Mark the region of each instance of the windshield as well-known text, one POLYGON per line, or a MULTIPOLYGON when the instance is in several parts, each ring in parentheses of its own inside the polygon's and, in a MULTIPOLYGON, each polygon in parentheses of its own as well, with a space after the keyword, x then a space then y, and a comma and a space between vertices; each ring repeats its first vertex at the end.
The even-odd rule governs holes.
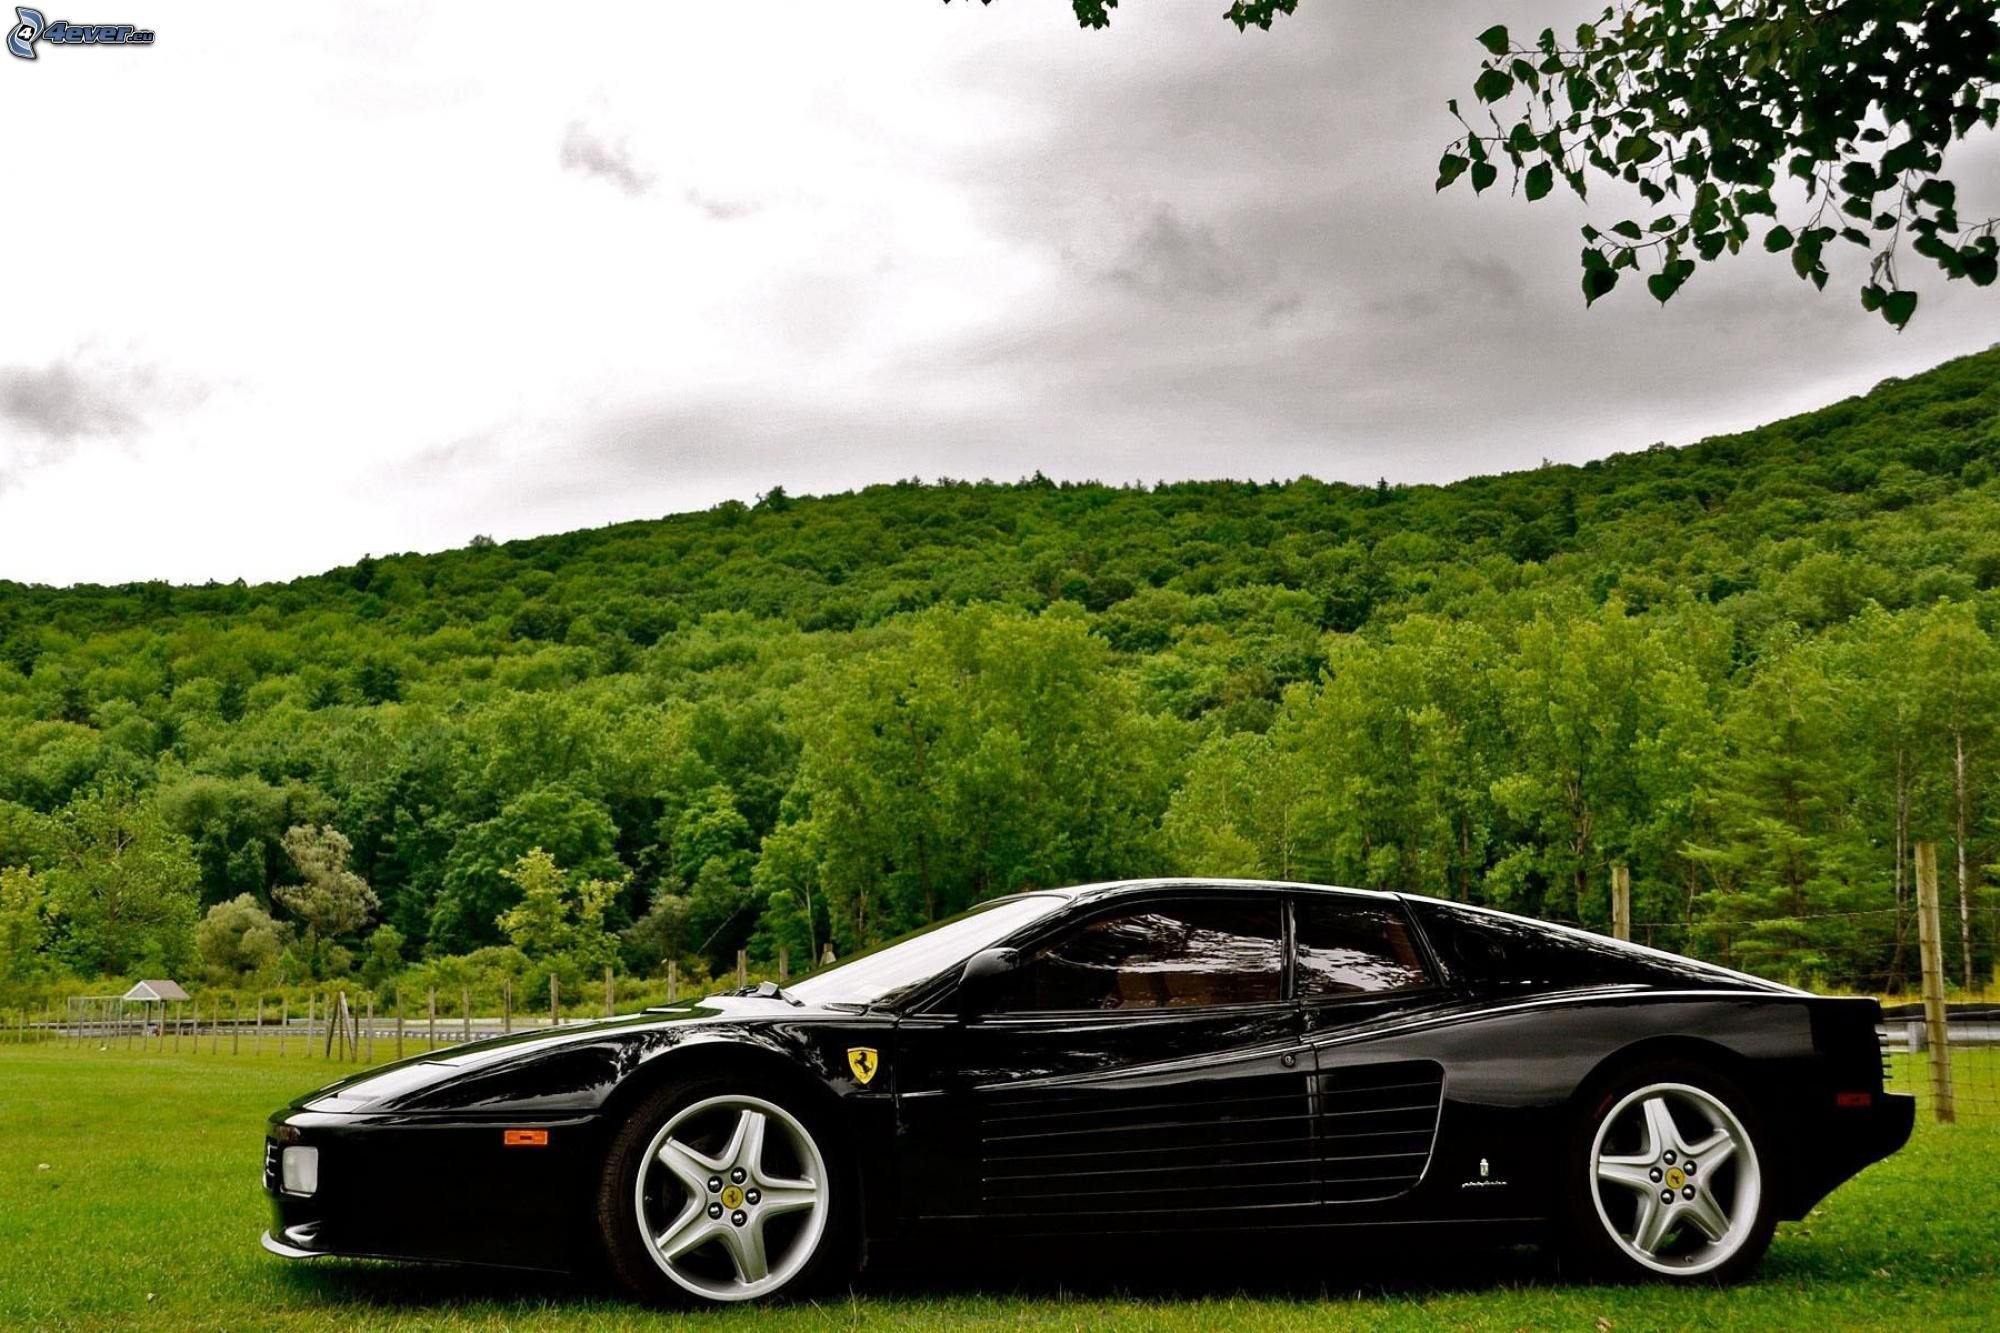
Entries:
POLYGON ((847 960, 786 987, 789 993, 803 1002, 870 1004, 932 977, 1066 905, 1067 897, 1050 894, 1007 899, 981 905, 847 960))

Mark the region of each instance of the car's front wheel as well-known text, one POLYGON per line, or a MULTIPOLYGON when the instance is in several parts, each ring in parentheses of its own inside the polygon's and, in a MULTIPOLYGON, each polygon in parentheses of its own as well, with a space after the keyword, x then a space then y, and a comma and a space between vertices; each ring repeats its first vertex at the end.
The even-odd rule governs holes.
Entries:
POLYGON ((795 1097, 751 1079, 712 1075, 649 1096, 626 1121, 612 1143, 598 1197, 598 1221, 613 1272, 635 1294, 653 1300, 747 1301, 797 1290, 826 1275, 839 1256, 837 1205, 842 1205, 830 1143, 795 1097))
POLYGON ((1775 1229, 1774 1194, 1755 1105, 1733 1082, 1694 1067, 1663 1065, 1639 1072, 1594 1099, 1573 1138, 1569 1163, 1568 1249, 1592 1273, 1613 1278, 1694 1280, 1713 1283, 1739 1280, 1761 1260, 1775 1229))

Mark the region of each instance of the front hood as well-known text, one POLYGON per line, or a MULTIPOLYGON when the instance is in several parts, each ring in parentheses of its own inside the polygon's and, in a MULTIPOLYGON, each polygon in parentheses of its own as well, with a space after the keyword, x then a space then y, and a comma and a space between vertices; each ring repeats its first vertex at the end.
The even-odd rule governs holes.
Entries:
POLYGON ((287 1110, 343 1114, 426 1113, 554 1113, 592 1110, 638 1063, 692 1040, 757 1041, 760 1028, 852 1015, 853 1011, 796 1006, 780 1000, 751 996, 717 996, 623 1016, 476 1040, 345 1077, 295 1099, 287 1110))

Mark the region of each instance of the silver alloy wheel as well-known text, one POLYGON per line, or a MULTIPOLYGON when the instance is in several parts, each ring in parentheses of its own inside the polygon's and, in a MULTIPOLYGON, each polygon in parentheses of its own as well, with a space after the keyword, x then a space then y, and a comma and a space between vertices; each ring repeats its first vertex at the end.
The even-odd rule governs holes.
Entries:
POLYGON ((818 1247, 828 1217, 828 1170, 819 1148, 803 1124, 784 1108, 752 1095, 706 1098, 679 1111, 655 1134, 640 1164, 633 1195, 641 1235, 653 1260, 673 1282, 694 1294, 718 1301, 750 1300, 777 1290, 804 1268, 818 1247))
POLYGON ((1695 1276, 1715 1270, 1737 1252, 1754 1231, 1763 1191, 1756 1148, 1740 1120, 1719 1098, 1702 1088, 1680 1083, 1656 1083, 1624 1096, 1599 1123, 1591 1149, 1592 1195, 1598 1217, 1613 1241, 1629 1258, 1652 1271, 1675 1276, 1695 1276))

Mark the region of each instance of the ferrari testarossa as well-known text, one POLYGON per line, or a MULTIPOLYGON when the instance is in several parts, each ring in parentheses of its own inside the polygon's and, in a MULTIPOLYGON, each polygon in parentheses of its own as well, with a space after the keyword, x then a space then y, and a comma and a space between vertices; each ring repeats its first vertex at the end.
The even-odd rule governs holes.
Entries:
POLYGON ((1152 1233, 1488 1234, 1504 1244, 1543 1236, 1581 1270, 1606 1277, 1726 1282, 1757 1264, 1779 1219, 1797 1219, 1843 1181, 1906 1143, 1914 1102, 1885 1092, 1874 999, 1829 998, 1575 929, 1436 899, 1293 884, 1148 879, 1004 897, 782 988, 771 983, 618 1018, 484 1040, 358 1074, 306 1095, 270 1119, 262 1174, 274 1217, 264 1245, 285 1257, 363 1256, 611 1272, 642 1298, 723 1302, 764 1297, 834 1280, 903 1242, 1055 1241, 1067 1249, 1152 1233))

